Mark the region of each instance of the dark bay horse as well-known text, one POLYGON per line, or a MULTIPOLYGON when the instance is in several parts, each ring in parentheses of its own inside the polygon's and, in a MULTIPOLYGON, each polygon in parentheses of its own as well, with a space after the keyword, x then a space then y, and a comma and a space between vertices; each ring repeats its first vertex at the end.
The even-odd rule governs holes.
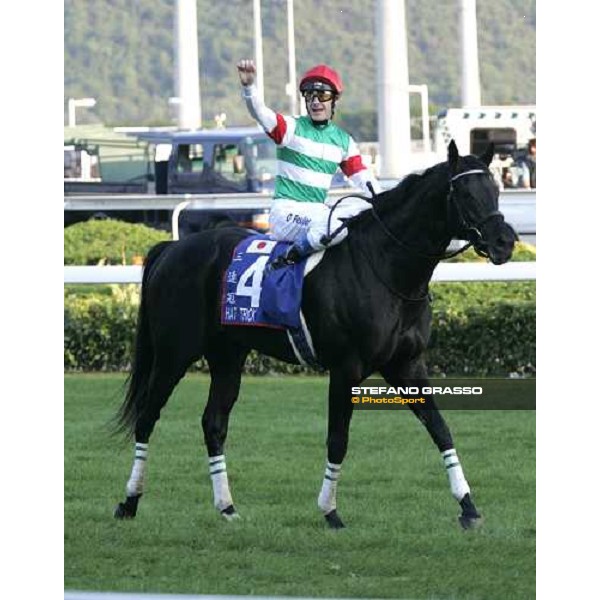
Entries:
MULTIPOLYGON (((319 362, 329 371, 327 462, 318 504, 331 528, 344 527, 336 509, 336 486, 348 445, 349 427, 353 411, 351 388, 378 371, 390 386, 400 387, 410 380, 428 380, 423 354, 429 339, 431 315, 428 293, 429 279, 453 237, 472 241, 475 249, 496 265, 509 261, 517 235, 498 210, 499 192, 488 169, 494 148, 490 147, 482 157, 460 156, 453 140, 448 149, 448 159, 420 174, 409 175, 398 186, 375 197, 372 208, 350 221, 347 240, 329 249, 304 282, 302 308, 319 362)), ((243 366, 251 348, 290 363, 299 364, 284 330, 221 326, 219 304, 222 278, 235 246, 251 232, 236 226, 208 229, 176 242, 162 242, 149 251, 144 270, 134 359, 126 397, 118 415, 121 429, 135 435, 135 457, 124 500, 114 511, 117 518, 134 518, 143 489, 149 438, 172 391, 192 363, 205 356, 210 369, 210 390, 202 421, 216 509, 228 520, 237 517, 228 484, 224 451, 230 413, 238 397, 243 366)), ((451 492, 461 506, 460 523, 465 527, 475 526, 480 520, 448 428, 433 399, 428 397, 427 409, 409 405, 440 451, 448 474, 451 492)))

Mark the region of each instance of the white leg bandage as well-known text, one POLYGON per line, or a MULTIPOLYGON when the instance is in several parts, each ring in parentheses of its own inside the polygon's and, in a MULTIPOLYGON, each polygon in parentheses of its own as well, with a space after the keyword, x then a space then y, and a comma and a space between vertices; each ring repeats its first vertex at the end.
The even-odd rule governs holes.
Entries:
POLYGON ((470 493, 470 488, 466 480, 455 449, 452 449, 442 452, 442 456, 448 475, 452 494, 457 501, 462 500, 466 493, 470 493))
POLYGON ((233 504, 228 482, 225 459, 224 455, 220 455, 213 457, 209 457, 209 471, 213 487, 214 505, 220 512, 233 504))
POLYGON ((337 483, 341 470, 341 464, 334 464, 327 461, 323 483, 318 499, 318 506, 321 511, 327 514, 336 509, 336 499, 337 483))
POLYGON ((135 443, 135 456, 131 474, 126 486, 126 490, 127 496, 134 496, 143 494, 144 478, 148 448, 148 443, 135 443))

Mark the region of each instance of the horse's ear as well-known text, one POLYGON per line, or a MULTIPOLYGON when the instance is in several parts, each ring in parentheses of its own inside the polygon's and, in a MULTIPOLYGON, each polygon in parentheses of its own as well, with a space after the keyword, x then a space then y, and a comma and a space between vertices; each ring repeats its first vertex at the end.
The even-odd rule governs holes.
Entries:
POLYGON ((452 138, 448 147, 448 161, 451 173, 454 174, 457 172, 458 163, 459 157, 459 153, 455 142, 452 138))
POLYGON ((494 155, 494 150, 495 150, 493 141, 488 146, 483 154, 479 157, 481 161, 485 163, 487 167, 488 166, 489 166, 491 162, 494 155))

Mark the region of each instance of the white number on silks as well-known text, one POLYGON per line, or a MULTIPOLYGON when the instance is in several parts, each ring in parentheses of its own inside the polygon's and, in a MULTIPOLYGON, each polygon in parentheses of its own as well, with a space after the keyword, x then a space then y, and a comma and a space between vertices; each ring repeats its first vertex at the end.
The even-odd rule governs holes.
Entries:
POLYGON ((251 298, 251 308, 257 308, 259 304, 263 274, 264 269, 269 259, 269 256, 260 256, 257 260, 244 271, 240 277, 236 289, 236 295, 243 296, 247 296, 251 298), (248 283, 250 279, 253 280, 249 286, 248 283))

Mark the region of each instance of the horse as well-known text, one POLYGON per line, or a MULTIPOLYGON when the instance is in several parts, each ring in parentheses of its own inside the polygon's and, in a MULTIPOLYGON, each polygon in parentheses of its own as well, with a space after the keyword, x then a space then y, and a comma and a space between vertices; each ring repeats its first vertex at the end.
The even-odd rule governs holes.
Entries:
MULTIPOLYGON (((498 209, 499 191, 488 168, 493 154, 492 144, 481 156, 460 156, 453 139, 449 144, 447 159, 419 174, 409 174, 395 187, 372 198, 372 207, 349 220, 346 240, 326 250, 320 263, 304 279, 301 305, 319 363, 329 372, 326 470, 316 504, 333 530, 345 527, 337 509, 337 485, 347 448, 353 407, 351 389, 376 372, 391 386, 401 387, 411 380, 428 381, 424 353, 430 336, 431 314, 428 286, 434 270, 454 238, 465 240, 497 266, 510 260, 517 235, 498 209)), ((253 233, 236 225, 209 228, 178 241, 161 242, 150 250, 145 261, 134 354, 125 398, 116 416, 119 430, 135 440, 134 462, 126 488, 126 500, 118 504, 113 514, 117 519, 135 518, 143 490, 149 439, 162 410, 180 379, 194 362, 204 356, 210 370, 210 390, 201 421, 207 453, 215 507, 228 521, 239 517, 229 489, 224 451, 231 411, 237 399, 245 360, 251 349, 288 363, 299 364, 284 330, 222 325, 218 316, 222 279, 237 243, 253 233)), ((465 528, 477 527, 483 520, 475 505, 449 430, 431 395, 425 407, 409 405, 436 445, 447 471, 451 493, 460 505, 459 523, 465 528)))

